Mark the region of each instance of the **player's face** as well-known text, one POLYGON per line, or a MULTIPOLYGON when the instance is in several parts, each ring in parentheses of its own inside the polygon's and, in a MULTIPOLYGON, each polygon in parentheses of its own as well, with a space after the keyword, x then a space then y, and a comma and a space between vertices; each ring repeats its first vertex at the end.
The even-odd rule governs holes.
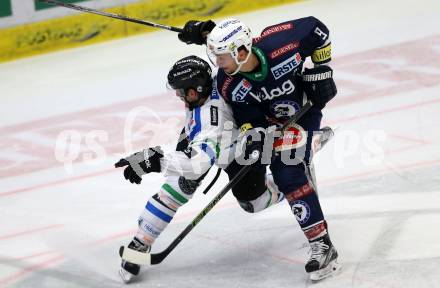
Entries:
POLYGON ((195 89, 191 88, 187 88, 189 89, 179 89, 175 90, 176 94, 179 98, 187 104, 190 103, 194 103, 200 100, 199 99, 198 93, 195 89))
POLYGON ((215 55, 216 59, 216 63, 218 67, 222 69, 227 73, 232 73, 236 70, 238 66, 230 53, 227 53, 223 54, 217 54, 215 55))

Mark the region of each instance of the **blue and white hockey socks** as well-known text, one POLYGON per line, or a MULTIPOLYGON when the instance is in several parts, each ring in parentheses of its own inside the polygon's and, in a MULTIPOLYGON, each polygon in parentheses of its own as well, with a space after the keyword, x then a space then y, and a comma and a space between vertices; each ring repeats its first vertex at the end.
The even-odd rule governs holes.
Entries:
POLYGON ((155 240, 167 226, 170 223, 179 207, 188 202, 192 197, 194 191, 190 194, 182 184, 180 177, 168 177, 167 182, 161 187, 160 192, 152 196, 147 203, 138 220, 139 228, 135 237, 139 239, 147 245, 152 245, 155 240), (187 193, 182 192, 183 189, 187 193))

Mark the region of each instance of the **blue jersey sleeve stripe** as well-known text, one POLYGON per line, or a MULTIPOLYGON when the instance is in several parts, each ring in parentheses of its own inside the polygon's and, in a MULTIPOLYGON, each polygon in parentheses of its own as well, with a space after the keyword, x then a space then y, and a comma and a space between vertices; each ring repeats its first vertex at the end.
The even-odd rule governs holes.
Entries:
POLYGON ((160 210, 154 206, 149 202, 147 202, 147 204, 145 208, 154 215, 161 219, 162 220, 168 223, 170 223, 173 217, 170 216, 160 210))
POLYGON ((190 140, 193 140, 196 135, 201 131, 201 122, 200 111, 200 107, 198 107, 194 109, 193 114, 194 119, 195 123, 195 124, 191 131, 189 136, 190 140))
POLYGON ((205 143, 202 143, 201 146, 202 151, 204 151, 209 156, 211 161, 211 165, 215 164, 216 154, 214 151, 210 146, 205 143))

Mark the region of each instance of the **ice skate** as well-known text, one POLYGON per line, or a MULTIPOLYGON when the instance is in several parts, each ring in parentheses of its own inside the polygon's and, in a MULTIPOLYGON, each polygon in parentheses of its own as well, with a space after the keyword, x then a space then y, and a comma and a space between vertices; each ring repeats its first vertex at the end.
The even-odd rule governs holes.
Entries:
POLYGON ((306 272, 310 273, 310 279, 313 281, 318 281, 335 274, 341 269, 341 265, 337 262, 338 254, 335 248, 331 242, 328 234, 310 242, 311 250, 311 256, 305 267, 306 272))
MULTIPOLYGON (((140 269, 140 265, 138 264, 132 263, 125 260, 122 260, 121 265, 121 267, 119 271, 119 274, 121 278, 124 283, 129 283, 134 278, 139 275, 140 269)), ((150 251, 151 247, 144 244, 136 238, 134 238, 130 243, 127 248, 143 253, 147 253, 150 251)))

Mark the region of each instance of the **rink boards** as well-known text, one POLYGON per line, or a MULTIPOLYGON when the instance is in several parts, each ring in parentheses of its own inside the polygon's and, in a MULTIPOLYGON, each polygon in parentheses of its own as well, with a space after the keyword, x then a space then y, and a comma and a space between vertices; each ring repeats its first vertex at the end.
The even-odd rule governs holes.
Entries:
MULTIPOLYGON (((80 46, 157 30, 154 28, 96 15, 80 13, 76 14, 5 28, 0 30, 0 62, 10 61, 19 58, 67 48, 71 48, 80 46)), ((298 2, 302 0, 267 0, 246 2, 246 6, 239 0, 201 0, 195 1, 173 0, 161 1, 157 0, 149 1, 144 0, 103 10, 110 12, 157 23, 174 26, 180 26, 188 20, 193 19, 200 20, 223 17, 230 15, 293 2, 298 2)), ((38 16, 28 15, 30 21, 38 16)), ((46 11, 35 11, 35 14, 40 14, 46 11)), ((2 27, 1 23, 3 19, 0 18, 0 27, 2 27)), ((68 9, 66 8, 50 8, 54 9, 68 9)), ((76 4, 83 5, 81 2, 76 4)))

